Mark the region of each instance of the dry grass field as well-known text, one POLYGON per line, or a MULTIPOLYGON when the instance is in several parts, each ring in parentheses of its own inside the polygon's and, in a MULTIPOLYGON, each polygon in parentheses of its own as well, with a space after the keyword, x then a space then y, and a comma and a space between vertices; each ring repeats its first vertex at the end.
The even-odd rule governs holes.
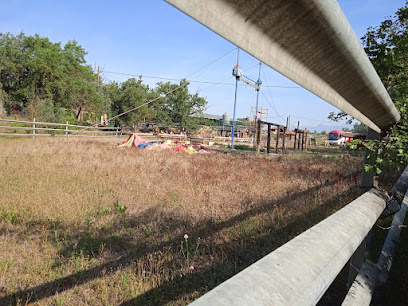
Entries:
POLYGON ((217 153, 188 155, 172 151, 155 152, 131 149, 115 149, 118 139, 103 140, 65 139, 51 137, 47 139, 0 139, 0 305, 24 305, 30 303, 37 305, 111 305, 186 304, 225 280, 348 203, 361 193, 357 187, 360 177, 361 159, 348 157, 324 158, 296 155, 277 157, 217 153))

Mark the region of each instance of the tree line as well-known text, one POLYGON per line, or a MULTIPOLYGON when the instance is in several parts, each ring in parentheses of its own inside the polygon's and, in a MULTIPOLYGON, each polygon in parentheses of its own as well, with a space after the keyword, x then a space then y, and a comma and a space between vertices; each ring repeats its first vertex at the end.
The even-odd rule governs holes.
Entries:
MULTIPOLYGON (((386 164, 391 164, 401 169, 408 165, 408 1, 406 1, 404 6, 398 9, 394 16, 388 17, 378 26, 369 28, 366 33, 362 38, 362 44, 371 62, 378 74, 401 116, 400 121, 388 130, 382 132, 381 140, 367 141, 363 144, 376 154, 376 163, 373 165, 366 165, 366 169, 374 170, 379 174, 386 164)), ((331 113, 328 118, 337 121, 345 118, 349 119, 345 113, 341 112, 339 113, 331 113)))
POLYGON ((69 41, 64 45, 52 42, 48 38, 37 35, 27 36, 23 32, 17 35, 13 35, 9 33, 0 33, 0 114, 5 113, 9 115, 16 114, 43 121, 80 123, 87 120, 93 122, 103 114, 107 114, 109 119, 132 109, 137 109, 116 118, 110 122, 115 125, 126 125, 130 126, 143 122, 154 122, 164 126, 177 126, 181 129, 190 130, 195 128, 204 121, 200 115, 207 105, 207 101, 197 93, 190 93, 187 86, 181 86, 188 82, 184 79, 178 84, 159 82, 154 89, 143 83, 142 78, 131 78, 121 83, 115 82, 104 84, 98 80, 97 75, 85 59, 87 52, 75 41, 69 41))

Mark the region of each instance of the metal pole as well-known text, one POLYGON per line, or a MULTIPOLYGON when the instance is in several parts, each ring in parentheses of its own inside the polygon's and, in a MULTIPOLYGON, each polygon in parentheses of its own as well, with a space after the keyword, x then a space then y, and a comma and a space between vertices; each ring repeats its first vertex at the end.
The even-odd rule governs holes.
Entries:
MULTIPOLYGON (((236 108, 237 90, 239 76, 236 76, 235 96, 234 101, 233 121, 232 132, 231 149, 232 151, 234 148, 234 142, 235 124, 236 108)), ((239 51, 240 49, 238 47, 237 58, 237 71, 239 71, 239 51)))
MULTIPOLYGON (((260 85, 261 81, 260 80, 261 68, 262 62, 260 62, 259 65, 259 74, 257 83, 258 87, 257 92, 256 104, 255 119, 255 123, 254 130, 256 131, 257 124, 258 112, 258 105, 259 97, 260 85)), ((254 134, 254 140, 255 138, 255 132, 254 134)))

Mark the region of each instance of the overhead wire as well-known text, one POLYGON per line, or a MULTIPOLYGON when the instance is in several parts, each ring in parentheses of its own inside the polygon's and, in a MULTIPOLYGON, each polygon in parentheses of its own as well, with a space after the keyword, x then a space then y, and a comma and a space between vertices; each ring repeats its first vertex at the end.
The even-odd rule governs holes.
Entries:
MULTIPOLYGON (((214 82, 213 85, 211 85, 199 91, 202 92, 218 85, 227 85, 222 82, 224 82, 232 77, 230 76, 226 77, 228 78, 223 79, 223 80, 218 82, 214 82)), ((249 71, 253 69, 254 68, 260 64, 257 64, 253 66, 245 70, 245 71, 249 71)), ((248 85, 244 83, 245 84, 238 84, 244 86, 250 86, 248 85)), ((230 84, 235 86, 235 84, 231 84, 233 83, 230 84)))
MULTIPOLYGON (((169 91, 164 94, 157 97, 142 104, 127 111, 121 113, 113 117, 106 121, 108 122, 114 119, 133 111, 138 109, 142 107, 160 99, 177 90, 181 88, 190 84, 188 81, 183 84, 181 84, 175 88, 169 91)), ((230 51, 222 56, 216 59, 211 62, 188 76, 189 77, 202 70, 209 66, 215 62, 230 54, 235 50, 238 48, 234 48, 234 49, 230 51)))
POLYGON ((237 50, 239 48, 234 48, 234 49, 230 51, 206 65, 194 72, 185 77, 186 79, 197 73, 202 70, 209 67, 209 66, 225 57, 229 55, 233 52, 237 50))
POLYGON ((302 119, 314 121, 319 122, 328 123, 332 123, 334 122, 327 121, 316 119, 308 118, 295 115, 291 115, 291 116, 302 119))
MULTIPOLYGON (((153 102, 169 94, 174 91, 191 83, 212 84, 212 85, 202 90, 200 92, 207 90, 212 87, 220 85, 229 86, 236 86, 232 83, 216 82, 199 80, 195 80, 187 81, 187 82, 166 93, 165 94, 136 107, 132 109, 117 115, 113 117, 108 120, 109 121, 142 107, 143 106, 153 102)), ((122 75, 135 77, 157 79, 161 80, 174 81, 181 81, 182 79, 160 77, 158 76, 154 76, 139 74, 138 75, 134 74, 120 72, 110 71, 104 71, 104 73, 122 75)), ((206 65, 200 68, 194 72, 188 75, 185 79, 186 79, 201 71, 206 68, 207 68, 216 62, 229 55, 233 52, 239 48, 234 48, 234 49, 217 58, 206 65)), ((302 87, 284 86, 270 86, 266 85, 265 87, 270 88, 268 87, 281 88, 300 88, 302 87)), ((263 92, 262 93, 267 101, 278 115, 280 117, 284 120, 284 119, 277 111, 275 107, 270 104, 263 92)), ((245 70, 248 71, 259 65, 257 64, 245 70)), ((245 84, 241 84, 244 86, 250 86, 245 84)), ((269 92, 270 96, 272 94, 269 92)), ((264 76, 265 74, 263 70, 264 76)))
POLYGON ((147 101, 147 102, 129 110, 121 113, 113 117, 108 119, 107 122, 126 114, 130 112, 140 108, 151 103, 160 99, 177 90, 181 88, 182 87, 186 86, 190 83, 189 82, 185 82, 185 83, 180 85, 173 89, 151 100, 147 101))
MULTIPOLYGON (((271 93, 268 87, 267 86, 263 86, 261 87, 266 87, 268 90, 268 92, 272 101, 272 103, 270 103, 268 99, 264 93, 261 89, 261 92, 267 102, 272 108, 277 115, 284 121, 285 121, 285 118, 282 117, 277 110, 273 102, 273 98, 271 93)), ((266 74, 263 67, 261 69, 263 76, 264 79, 266 84, 268 84, 269 83, 267 79, 266 74)))
MULTIPOLYGON (((180 81, 180 79, 174 78, 168 78, 164 77, 154 76, 139 74, 134 74, 118 72, 110 71, 104 71, 104 73, 122 75, 136 77, 142 77, 147 78, 164 80, 171 81, 180 81)), ((232 83, 216 82, 209 81, 195 80, 189 80, 190 83, 199 83, 206 84, 219 85, 230 86, 234 86, 236 85, 232 83)), ((297 89, 302 87, 285 86, 275 85, 270 85, 272 86, 267 85, 262 87, 273 88, 290 88, 297 89)), ((253 67, 249 68, 247 71, 255 67, 260 64, 258 64, 253 67)), ((248 86, 250 85, 244 84, 240 84, 243 86, 248 86)))

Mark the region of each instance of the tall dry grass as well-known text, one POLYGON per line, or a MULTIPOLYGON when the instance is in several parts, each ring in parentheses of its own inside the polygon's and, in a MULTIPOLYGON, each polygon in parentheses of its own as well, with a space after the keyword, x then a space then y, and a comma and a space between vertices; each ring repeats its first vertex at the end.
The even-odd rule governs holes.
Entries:
POLYGON ((138 304, 186 303, 235 273, 333 212, 354 198, 360 192, 354 187, 358 184, 361 161, 355 158, 271 157, 244 156, 227 154, 184 155, 171 151, 156 152, 113 148, 118 140, 51 139, 4 140, 0 142, 0 229, 1 233, 0 266, 0 304, 33 302, 38 300, 43 304, 115 304, 125 301, 138 304), (182 238, 187 232, 189 239, 182 238))

